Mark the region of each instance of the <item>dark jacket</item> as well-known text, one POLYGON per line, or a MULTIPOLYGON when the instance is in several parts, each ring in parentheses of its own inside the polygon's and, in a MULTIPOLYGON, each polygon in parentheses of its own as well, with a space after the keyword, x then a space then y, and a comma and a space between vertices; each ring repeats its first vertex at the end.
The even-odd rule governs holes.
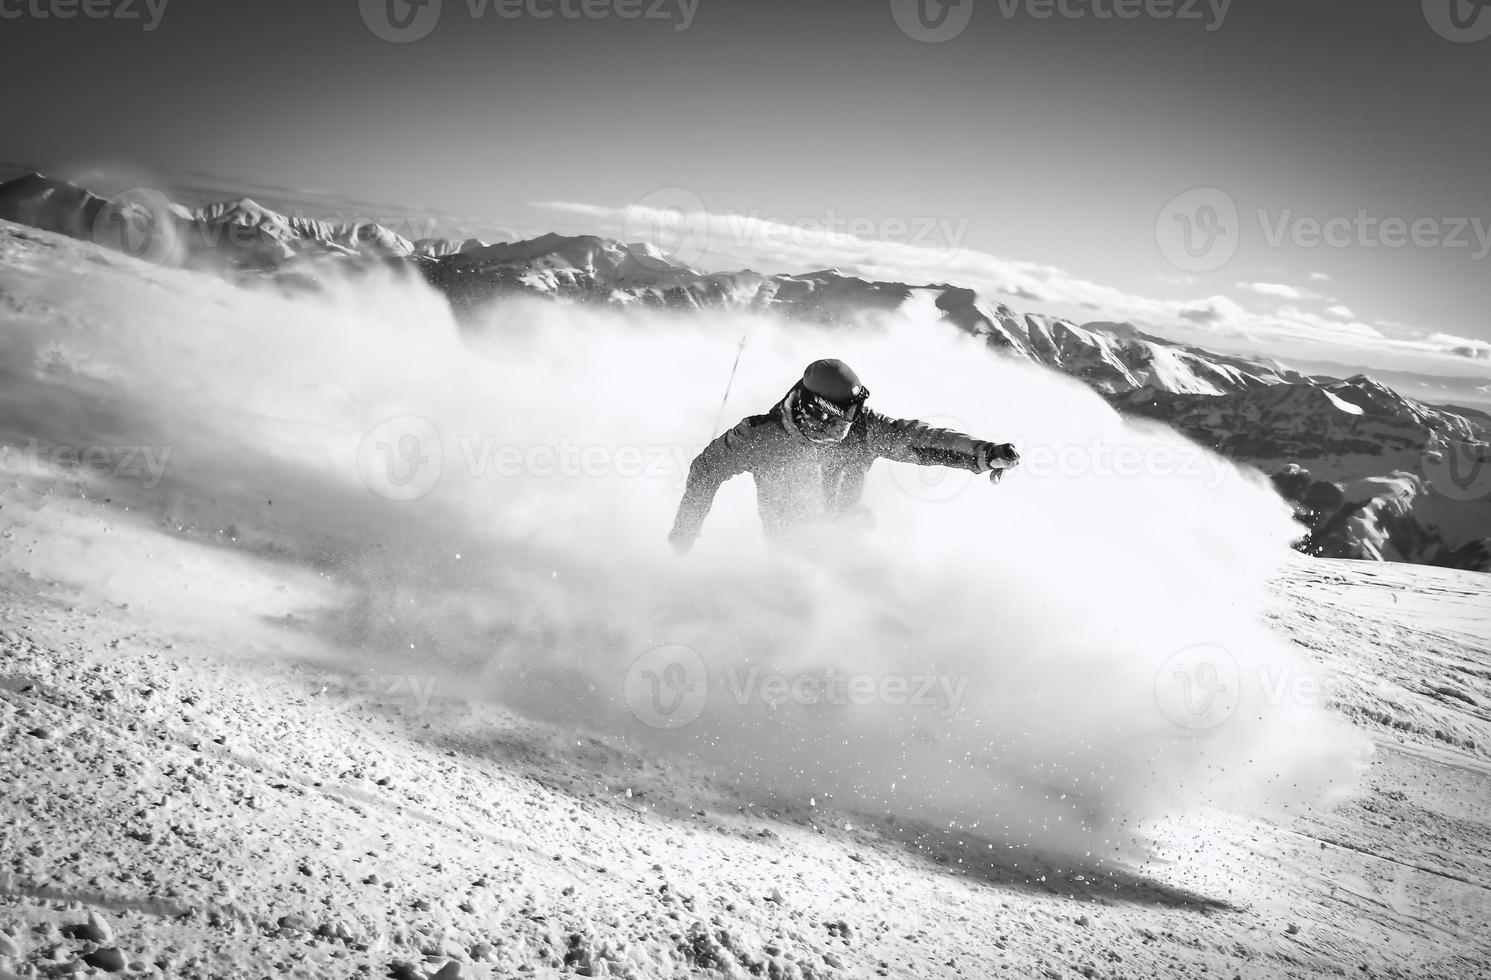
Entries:
POLYGON ((876 458, 901 462, 952 467, 978 472, 986 470, 984 443, 958 432, 935 428, 918 421, 889 418, 866 408, 860 412, 843 442, 820 444, 805 439, 793 423, 784 399, 764 415, 750 416, 709 444, 693 461, 670 539, 679 544, 691 543, 698 535, 719 487, 730 478, 749 471, 755 479, 759 512, 768 538, 781 538, 802 527, 855 517, 863 512, 860 503, 866 475, 876 458))

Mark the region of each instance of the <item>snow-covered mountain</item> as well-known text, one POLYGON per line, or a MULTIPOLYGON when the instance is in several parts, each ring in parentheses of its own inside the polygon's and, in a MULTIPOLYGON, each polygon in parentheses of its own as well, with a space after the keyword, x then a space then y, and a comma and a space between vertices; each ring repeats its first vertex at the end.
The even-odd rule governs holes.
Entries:
POLYGON ((765 275, 751 270, 712 274, 671 263, 650 245, 622 243, 593 236, 564 237, 552 234, 528 241, 464 250, 422 263, 429 279, 447 294, 458 309, 469 310, 506 293, 525 292, 623 305, 641 305, 680 310, 711 308, 772 311, 796 318, 833 321, 922 302, 962 329, 986 339, 989 345, 1083 379, 1097 390, 1108 393, 1151 387, 1166 391, 1213 395, 1289 382, 1307 382, 1307 376, 1265 358, 1249 359, 1180 346, 1123 324, 1095 323, 1083 327, 1063 318, 1017 312, 1005 304, 988 302, 971 289, 947 284, 914 285, 871 281, 832 269, 798 274, 765 275))
POLYGON ((220 268, 230 272, 277 272, 303 259, 337 256, 383 259, 439 256, 483 246, 484 242, 424 239, 414 242, 375 222, 339 223, 285 215, 245 197, 190 208, 149 190, 134 190, 108 199, 69 182, 32 173, 0 185, 0 217, 147 256, 152 261, 184 266, 220 268))
POLYGON ((1143 388, 1210 395, 1307 380, 1306 376, 1266 359, 1253 360, 1182 347, 1124 324, 1102 323, 1081 326, 1062 318, 1022 313, 980 297, 974 290, 950 284, 913 285, 870 281, 832 269, 796 274, 764 274, 749 270, 711 274, 669 260, 653 246, 588 236, 545 235, 526 241, 495 243, 428 239, 412 242, 373 222, 344 225, 285 216, 245 198, 190 209, 155 196, 106 199, 69 183, 34 174, 0 185, 0 217, 108 245, 119 219, 154 223, 173 246, 152 257, 182 265, 224 266, 235 271, 292 273, 305 269, 308 261, 331 256, 410 260, 463 311, 505 294, 520 293, 684 310, 707 308, 771 311, 796 318, 833 321, 921 302, 995 347, 1078 377, 1104 393, 1143 388))
POLYGON ((1221 454, 1268 472, 1313 530, 1306 547, 1336 557, 1404 560, 1491 570, 1491 499, 1435 484, 1430 472, 1447 451, 1474 461, 1491 456, 1491 419, 1473 410, 1431 406, 1405 397, 1364 375, 1344 380, 1307 374, 1268 358, 1230 355, 1177 344, 1126 323, 1096 322, 1080 325, 1060 317, 1017 311, 961 285, 875 282, 832 269, 796 274, 702 271, 671 261, 653 246, 598 237, 549 234, 516 242, 432 239, 409 240, 376 223, 339 224, 286 216, 245 198, 190 209, 153 193, 106 199, 67 182, 32 174, 0 185, 0 217, 119 249, 132 228, 136 254, 144 240, 153 261, 311 283, 322 261, 389 262, 415 268, 465 315, 504 295, 536 295, 625 307, 758 311, 817 322, 851 322, 862 316, 920 307, 985 340, 990 347, 1080 378, 1125 414, 1164 421, 1221 454), (1321 501, 1336 501, 1327 514, 1321 501))
POLYGON ((1491 486, 1481 472, 1491 451, 1491 420, 1472 410, 1450 410, 1410 400, 1364 374, 1344 380, 1318 378, 1208 396, 1146 388, 1112 395, 1108 399, 1122 414, 1161 420, 1220 453, 1274 474, 1275 484, 1313 529, 1305 547, 1326 556, 1419 562, 1491 571, 1491 486))

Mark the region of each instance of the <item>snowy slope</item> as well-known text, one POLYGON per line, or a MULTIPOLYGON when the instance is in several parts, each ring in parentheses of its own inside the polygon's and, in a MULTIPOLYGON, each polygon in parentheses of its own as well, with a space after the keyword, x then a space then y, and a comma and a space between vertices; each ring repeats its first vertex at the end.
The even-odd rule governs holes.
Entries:
POLYGON ((1276 581, 1272 626, 1329 673, 1330 684, 1290 694, 1322 698, 1378 744, 1363 796, 1336 810, 1268 820, 1217 810, 1155 827, 1150 848, 1127 859, 1076 860, 1016 847, 997 837, 842 810, 833 802, 754 793, 682 757, 642 754, 615 737, 536 722, 478 699, 421 663, 369 660, 366 651, 327 644, 315 625, 342 596, 317 573, 182 536, 108 507, 67 473, 3 473, 0 651, 0 968, 28 977, 79 973, 93 963, 150 977, 521 976, 912 978, 1392 975, 1463 980, 1486 962, 1491 806, 1487 578, 1466 573, 1303 559, 1276 581))
MULTIPOLYGON (((832 569, 762 559, 730 514, 758 533, 747 501, 722 501, 700 552, 679 563, 661 542, 677 473, 476 474, 481 434, 507 447, 585 432, 584 450, 684 442, 703 383, 670 376, 663 350, 727 369, 735 336, 676 324, 534 301, 511 308, 506 347, 471 348, 433 292, 358 279, 343 302, 238 289, 214 275, 101 260, 89 245, 13 226, 0 239, 0 889, 0 974, 244 977, 405 976, 858 977, 1471 976, 1486 957, 1488 580, 1443 569, 1287 559, 1285 510, 1257 483, 1221 467, 1219 479, 1020 474, 953 493, 880 473, 878 539, 896 547, 832 569), (961 674, 980 683, 949 717, 887 703, 840 715, 807 705, 734 713, 723 685, 692 729, 648 726, 628 693, 639 646, 692 642, 730 664, 961 674), (1217 717, 1165 698, 1176 645, 1200 638, 1227 648, 1251 701, 1217 717), (415 499, 362 449, 433 452, 385 425, 411 412, 439 421, 451 443, 445 482, 415 499), (932 820, 934 795, 959 814, 932 820)), ((852 343, 919 396, 977 422, 971 377, 998 381, 988 414, 1050 442, 1104 438, 1177 450, 1177 439, 1128 429, 1094 393, 1062 377, 984 353, 954 330, 930 339, 905 329, 852 343)), ((774 397, 790 348, 742 386, 774 397)), ((761 344, 786 346, 807 327, 795 321, 761 344)), ((569 268, 605 257, 569 252, 569 268)))

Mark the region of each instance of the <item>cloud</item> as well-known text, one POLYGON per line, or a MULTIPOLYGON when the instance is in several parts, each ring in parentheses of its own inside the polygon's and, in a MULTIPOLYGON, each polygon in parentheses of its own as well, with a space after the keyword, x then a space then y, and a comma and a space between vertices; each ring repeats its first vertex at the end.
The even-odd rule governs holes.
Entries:
POLYGON ((1356 321, 1340 322, 1329 320, 1317 314, 1289 307, 1281 310, 1274 316, 1265 318, 1268 323, 1277 329, 1279 333, 1307 336, 1312 339, 1361 340, 1387 340, 1379 330, 1368 324, 1356 321))
POLYGON ((1289 305, 1269 314, 1253 313, 1226 297, 1215 297, 1209 300, 1192 304, 1178 313, 1181 319, 1217 333, 1253 339, 1300 340, 1340 344, 1352 347, 1375 346, 1389 342, 1382 333, 1371 325, 1355 321, 1340 322, 1289 305))
MULTIPOLYGON (((1011 297, 1029 304, 1063 304, 1073 310, 1100 311, 1103 319, 1129 321, 1151 331, 1196 331, 1234 339, 1308 342, 1353 348, 1445 350, 1392 340, 1341 305, 1330 309, 1327 317, 1291 305, 1320 297, 1305 290, 1270 282, 1238 283, 1240 290, 1291 302, 1290 306, 1267 312, 1250 311, 1230 297, 1219 295, 1178 300, 1139 295, 1088 280, 1056 266, 1004 258, 964 246, 967 223, 929 217, 869 218, 828 212, 792 221, 765 218, 757 214, 598 206, 581 202, 535 202, 532 207, 581 216, 613 236, 637 238, 639 228, 683 229, 712 270, 754 268, 774 272, 804 272, 835 268, 869 279, 920 285, 947 283, 973 288, 986 298, 1011 297)), ((1195 280, 1179 276, 1176 284, 1193 285, 1195 280)), ((1323 273, 1311 273, 1311 281, 1326 281, 1323 273)))
POLYGON ((1179 318, 1188 322, 1208 326, 1221 326, 1238 323, 1247 318, 1247 312, 1233 301, 1225 297, 1213 297, 1205 300, 1195 301, 1182 307, 1176 312, 1179 318))
POLYGON ((641 208, 610 208, 574 202, 536 202, 532 206, 605 221, 609 230, 628 236, 637 228, 660 227, 680 231, 715 268, 764 268, 771 271, 804 272, 834 267, 866 278, 919 285, 946 283, 971 286, 984 295, 997 294, 1035 303, 1065 303, 1090 309, 1145 316, 1157 323, 1175 323, 1186 304, 1137 296, 1080 278, 1059 267, 1005 259, 963 246, 967 223, 925 217, 865 219, 831 213, 785 222, 751 214, 683 213, 641 208), (875 237, 864 233, 877 229, 892 234, 875 237))
POLYGON ((1434 333, 1429 336, 1426 342, 1431 345, 1435 345, 1445 352, 1461 357, 1479 360, 1491 359, 1491 342, 1484 341, 1443 333, 1434 333))
POLYGON ((545 202, 532 202, 530 206, 545 210, 558 211, 578 214, 590 217, 614 217, 619 209, 574 202, 549 201, 545 202))
POLYGON ((1327 282, 1332 281, 1332 277, 1324 273, 1318 272, 1312 272, 1309 276, 1310 281, 1315 282, 1327 282))
POLYGON ((1238 288, 1262 295, 1298 301, 1306 298, 1306 294, 1291 286, 1280 284, 1257 282, 1259 283, 1239 283, 1238 288))

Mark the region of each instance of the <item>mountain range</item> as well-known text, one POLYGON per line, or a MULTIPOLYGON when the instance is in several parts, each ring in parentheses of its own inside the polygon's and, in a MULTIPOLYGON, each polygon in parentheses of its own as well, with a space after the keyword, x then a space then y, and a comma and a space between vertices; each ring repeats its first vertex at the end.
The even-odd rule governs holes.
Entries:
POLYGON ((1268 474, 1309 530, 1299 547, 1333 557, 1408 561, 1491 571, 1491 418, 1475 409, 1433 405, 1410 399, 1362 373, 1345 379, 1299 371, 1270 358, 1231 355, 1178 344, 1123 322, 1086 323, 1015 310, 963 286, 870 281, 832 269, 796 274, 701 271, 671 260, 654 246, 596 237, 548 235, 515 242, 406 238, 372 221, 344 224, 283 215, 246 198, 189 208, 149 190, 106 198, 73 184, 33 173, 0 185, 0 218, 85 240, 154 262, 313 289, 326 264, 388 264, 415 270, 447 296, 457 315, 468 316, 502 296, 530 294, 624 307, 760 311, 815 322, 848 322, 857 316, 922 306, 1001 352, 1074 376, 1102 394, 1121 414, 1168 423, 1199 443, 1268 474))

